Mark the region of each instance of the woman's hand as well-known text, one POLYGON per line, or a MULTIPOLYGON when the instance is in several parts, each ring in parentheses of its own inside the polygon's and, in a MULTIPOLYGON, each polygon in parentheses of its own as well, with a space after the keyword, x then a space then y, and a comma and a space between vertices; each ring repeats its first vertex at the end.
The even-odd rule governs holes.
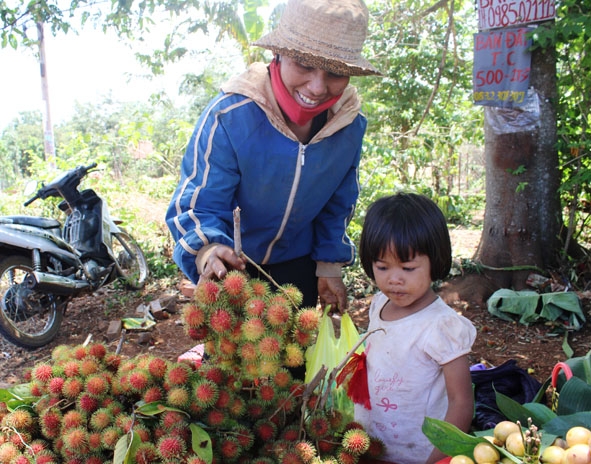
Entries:
POLYGON ((341 277, 318 277, 318 291, 321 305, 323 308, 327 305, 331 305, 332 308, 337 309, 338 307, 339 312, 343 314, 346 312, 348 306, 347 293, 344 283, 341 277))
POLYGON ((229 269, 244 270, 246 266, 244 259, 238 256, 231 247, 219 244, 215 244, 207 248, 199 258, 200 269, 198 269, 200 274, 200 279, 223 279, 226 275, 229 269))

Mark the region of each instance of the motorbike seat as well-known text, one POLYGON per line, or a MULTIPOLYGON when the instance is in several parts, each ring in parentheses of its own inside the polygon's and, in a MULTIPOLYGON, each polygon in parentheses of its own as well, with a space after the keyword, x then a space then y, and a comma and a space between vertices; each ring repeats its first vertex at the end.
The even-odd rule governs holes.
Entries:
POLYGON ((52 229, 60 227, 60 222, 56 219, 40 217, 20 215, 14 215, 12 216, 5 216, 1 218, 0 222, 11 224, 26 225, 46 229, 52 229))

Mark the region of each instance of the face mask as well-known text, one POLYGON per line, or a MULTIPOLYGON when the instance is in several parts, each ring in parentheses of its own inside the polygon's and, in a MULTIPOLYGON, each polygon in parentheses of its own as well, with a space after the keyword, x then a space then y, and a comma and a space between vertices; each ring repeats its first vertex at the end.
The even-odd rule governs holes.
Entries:
POLYGON ((309 109, 301 106, 288 91, 283 82, 280 75, 280 63, 274 58, 270 65, 271 79, 272 88, 276 99, 281 109, 290 120, 299 126, 304 125, 316 116, 329 108, 339 100, 342 94, 335 97, 321 104, 314 108, 309 109))

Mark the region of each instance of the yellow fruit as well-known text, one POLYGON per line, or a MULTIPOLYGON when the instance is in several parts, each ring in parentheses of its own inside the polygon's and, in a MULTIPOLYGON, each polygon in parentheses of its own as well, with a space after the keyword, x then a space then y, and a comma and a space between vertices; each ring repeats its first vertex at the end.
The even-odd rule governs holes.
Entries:
POLYGON ((576 444, 566 449, 566 450, 561 464, 591 464, 591 452, 590 448, 588 444, 576 444))
POLYGON ((452 457, 452 458, 449 462, 449 464, 474 464, 474 462, 470 457, 463 455, 459 455, 452 457))
POLYGON ((494 428, 493 433, 495 440, 495 444, 502 447, 505 443, 506 439, 511 433, 518 432, 521 430, 520 426, 513 422, 509 421, 500 421, 494 428))
POLYGON ((569 429, 566 434, 565 439, 567 444, 567 448, 572 446, 576 444, 589 444, 589 440, 591 439, 591 430, 581 426, 576 426, 569 429))
POLYGON ((542 453, 540 457, 541 462, 545 464, 561 464, 565 453, 565 449, 559 446, 552 445, 545 448, 542 453))
POLYGON ((519 457, 524 456, 525 450, 523 439, 521 431, 517 432, 514 432, 507 436, 505 443, 505 447, 509 453, 519 457))
POLYGON ((488 442, 479 442, 474 448, 473 452, 474 460, 479 464, 496 463, 500 459, 500 455, 497 449, 493 445, 488 442))
POLYGON ((514 464, 514 461, 511 459, 507 457, 503 457, 500 462, 502 464, 514 464))

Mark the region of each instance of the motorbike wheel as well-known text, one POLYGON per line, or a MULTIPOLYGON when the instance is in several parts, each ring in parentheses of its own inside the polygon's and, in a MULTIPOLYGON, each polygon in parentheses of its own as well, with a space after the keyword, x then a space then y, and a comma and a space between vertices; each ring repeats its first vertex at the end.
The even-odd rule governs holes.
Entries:
POLYGON ((33 270, 31 261, 27 256, 13 255, 0 261, 0 334, 13 344, 28 349, 34 349, 46 345, 56 337, 62 322, 64 310, 67 302, 52 294, 40 293, 30 289, 26 283, 28 276, 33 270))
POLYGON ((138 290, 143 288, 146 282, 149 272, 147 261, 142 251, 139 246, 131 236, 124 232, 120 232, 113 235, 112 240, 112 246, 114 255, 116 259, 116 264, 119 277, 122 279, 127 287, 138 290))

